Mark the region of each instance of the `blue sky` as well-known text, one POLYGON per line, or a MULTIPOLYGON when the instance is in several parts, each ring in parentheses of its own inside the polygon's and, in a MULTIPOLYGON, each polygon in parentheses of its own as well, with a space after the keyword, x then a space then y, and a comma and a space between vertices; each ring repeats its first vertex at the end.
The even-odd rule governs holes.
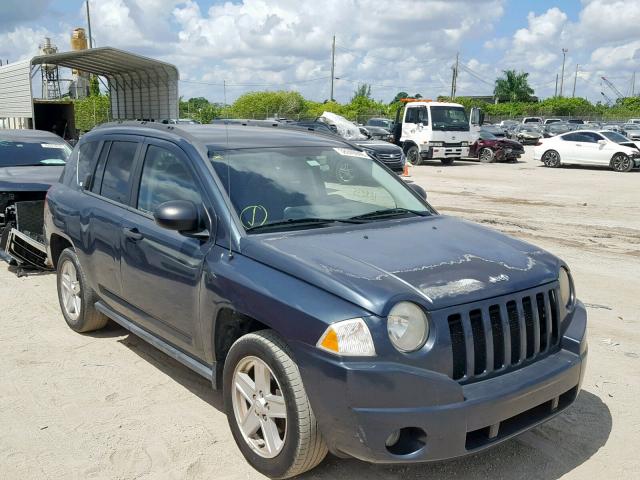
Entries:
MULTIPOLYGON (((496 77, 506 68, 529 72, 532 86, 540 97, 554 95, 555 77, 561 70, 563 47, 568 49, 565 74, 565 95, 573 85, 576 63, 580 65, 575 93, 595 101, 601 99, 600 90, 610 93, 599 79, 604 74, 624 92, 630 91, 633 71, 640 70, 640 0, 398 0, 392 4, 375 0, 244 0, 229 3, 200 0, 91 0, 93 35, 98 46, 112 45, 176 64, 181 73, 180 93, 186 96, 204 96, 217 102, 223 99, 222 80, 230 84, 226 97, 230 101, 245 91, 264 89, 294 89, 317 101, 329 97, 330 44, 333 33, 337 39, 335 98, 346 102, 359 82, 371 83, 374 97, 388 102, 400 89, 430 97, 448 93, 455 54, 460 51, 461 65, 458 95, 490 94, 496 77)), ((1 0, 0 5, 0 58, 13 61, 34 55, 43 37, 49 35, 62 50, 69 49, 69 34, 74 27, 85 25, 83 0, 1 0)))

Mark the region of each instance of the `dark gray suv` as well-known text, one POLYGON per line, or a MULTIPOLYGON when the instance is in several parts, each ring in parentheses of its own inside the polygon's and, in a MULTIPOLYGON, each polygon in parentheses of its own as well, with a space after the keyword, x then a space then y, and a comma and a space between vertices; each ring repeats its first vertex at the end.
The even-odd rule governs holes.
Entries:
POLYGON ((303 131, 236 125, 171 126, 125 123, 101 127, 81 137, 60 180, 48 193, 45 220, 48 253, 56 268, 60 306, 67 324, 78 333, 100 329, 110 318, 222 388, 231 431, 243 455, 259 472, 274 478, 288 478, 317 466, 328 452, 374 462, 417 462, 449 458, 479 451, 540 424, 567 408, 579 393, 587 355, 585 308, 576 298, 569 269, 561 260, 534 246, 471 223, 440 215, 426 202, 424 189, 409 186, 382 164, 346 141, 303 131), (331 163, 350 161, 358 181, 340 184, 331 173, 331 163))

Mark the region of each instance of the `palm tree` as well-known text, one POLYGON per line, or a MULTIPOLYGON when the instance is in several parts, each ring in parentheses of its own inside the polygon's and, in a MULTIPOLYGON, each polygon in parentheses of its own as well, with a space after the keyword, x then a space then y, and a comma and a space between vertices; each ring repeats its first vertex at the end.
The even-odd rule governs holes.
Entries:
POLYGON ((534 92, 534 90, 528 85, 528 73, 524 72, 517 72, 514 70, 505 70, 503 72, 504 76, 495 80, 494 95, 499 102, 529 101, 534 92))

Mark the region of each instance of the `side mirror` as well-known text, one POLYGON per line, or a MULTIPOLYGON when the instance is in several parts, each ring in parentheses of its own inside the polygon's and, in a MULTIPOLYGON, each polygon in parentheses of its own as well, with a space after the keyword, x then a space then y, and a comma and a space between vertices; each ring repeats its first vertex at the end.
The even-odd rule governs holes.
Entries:
POLYGON ((602 146, 603 146, 607 144, 606 140, 601 139, 600 141, 599 139, 597 143, 602 146))
POLYGON ((479 124, 481 127, 484 123, 485 117, 485 113, 483 110, 479 110, 479 124))
POLYGON ((200 226, 200 216, 197 207, 193 202, 181 200, 176 200, 163 203, 156 208, 154 212, 154 218, 156 223, 163 228, 180 232, 193 232, 198 230, 200 226))
POLYGON ((408 186, 415 192, 423 199, 426 200, 427 198, 427 193, 425 189, 419 185, 415 183, 412 183, 408 186))

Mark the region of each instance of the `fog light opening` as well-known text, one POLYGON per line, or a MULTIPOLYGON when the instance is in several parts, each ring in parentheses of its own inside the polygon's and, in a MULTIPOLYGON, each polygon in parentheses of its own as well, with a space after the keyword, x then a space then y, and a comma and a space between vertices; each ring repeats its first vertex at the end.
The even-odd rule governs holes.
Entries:
POLYGON ((406 427, 395 431, 390 434, 385 442, 385 445, 390 454, 403 456, 413 454, 424 448, 426 444, 427 434, 423 429, 416 427, 406 427))

